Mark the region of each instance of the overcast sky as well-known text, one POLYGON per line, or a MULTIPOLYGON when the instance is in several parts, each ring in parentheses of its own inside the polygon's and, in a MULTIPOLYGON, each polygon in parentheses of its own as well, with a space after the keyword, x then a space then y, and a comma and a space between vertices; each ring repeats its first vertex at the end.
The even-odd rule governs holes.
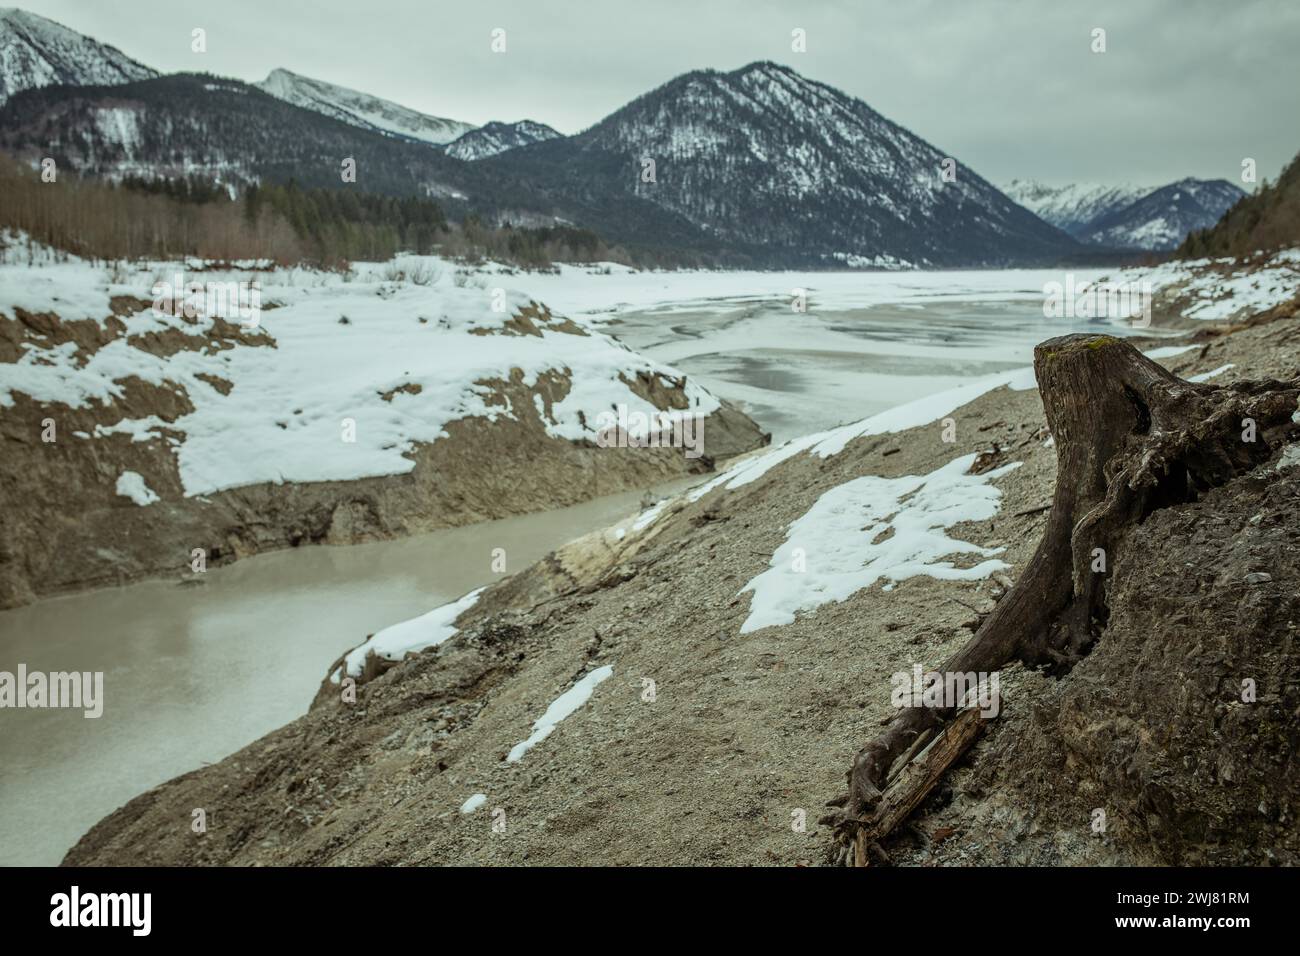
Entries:
POLYGON ((118 47, 132 57, 162 71, 203 70, 255 82, 277 66, 384 97, 428 113, 476 123, 530 118, 572 134, 642 93, 692 68, 734 69, 754 60, 772 59, 856 96, 995 182, 1026 176, 1054 184, 1088 181, 1158 185, 1187 175, 1238 181, 1243 157, 1256 159, 1260 174, 1272 178, 1300 148, 1300 7, 1298 0, 889 0, 550 0, 18 0, 18 5, 118 47), (506 29, 507 53, 490 52, 492 28, 506 29), (207 53, 190 50, 192 28, 207 29, 207 53), (807 52, 791 52, 791 30, 806 30, 807 52), (1106 53, 1091 52, 1093 29, 1106 29, 1106 53))

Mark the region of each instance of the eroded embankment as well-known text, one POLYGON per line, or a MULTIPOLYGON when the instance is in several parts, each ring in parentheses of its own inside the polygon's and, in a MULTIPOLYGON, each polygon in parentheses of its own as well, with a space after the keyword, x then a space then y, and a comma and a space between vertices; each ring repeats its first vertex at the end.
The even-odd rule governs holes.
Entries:
POLYGON ((76 262, 46 277, 39 268, 2 267, 0 291, 25 305, 0 303, 0 479, 6 504, 0 529, 0 609, 66 591, 160 575, 185 576, 253 553, 311 543, 342 544, 393 537, 562 506, 711 469, 716 462, 764 443, 755 423, 670 368, 630 352, 608 337, 519 296, 509 297, 499 312, 485 289, 359 281, 316 288, 269 286, 282 300, 251 329, 216 315, 170 314, 76 262), (621 405, 636 413, 700 417, 695 448, 600 448, 599 415, 621 405))

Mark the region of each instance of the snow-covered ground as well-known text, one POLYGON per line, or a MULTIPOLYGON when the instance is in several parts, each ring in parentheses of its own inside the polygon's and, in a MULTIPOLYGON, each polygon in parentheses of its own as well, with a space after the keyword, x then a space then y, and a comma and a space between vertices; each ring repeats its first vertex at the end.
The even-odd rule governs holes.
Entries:
MULTIPOLYGON (((611 320, 625 313, 652 311, 668 317, 707 309, 750 309, 758 305, 782 305, 793 315, 790 304, 800 292, 806 294, 809 313, 850 311, 884 305, 917 306, 948 302, 1013 302, 1042 304, 1048 284, 1062 282, 1068 271, 1077 285, 1109 278, 1121 283, 1151 282, 1154 291, 1188 282, 1199 297, 1222 304, 1218 311, 1208 305, 1187 313, 1202 319, 1224 318, 1223 308, 1267 308, 1300 289, 1300 248, 1276 253, 1264 267, 1232 267, 1225 276, 1218 270, 1232 266, 1232 260, 1170 261, 1154 268, 1136 267, 1117 271, 1105 268, 850 272, 638 271, 613 263, 558 266, 555 273, 540 273, 518 278, 534 295, 561 313, 611 320)), ((484 275, 514 271, 505 266, 489 265, 481 270, 484 275)), ((411 262, 423 261, 421 257, 408 257, 411 262)))
POLYGON ((715 394, 740 406, 781 442, 1029 364, 1034 345, 1047 338, 1076 331, 1180 335, 1147 327, 1146 314, 1135 321, 1077 310, 1060 314, 1047 307, 1054 289, 1083 289, 1106 278, 1130 293, 1134 304, 1148 303, 1164 288, 1190 286, 1203 301, 1189 312, 1196 318, 1221 318, 1268 307, 1288 298, 1300 284, 1287 252, 1256 274, 1244 270, 1225 276, 1204 264, 1169 264, 1156 269, 1104 270, 1013 270, 863 273, 634 273, 624 269, 562 267, 559 274, 536 276, 538 295, 570 312, 590 316, 635 350, 682 369, 715 394), (794 309, 799 295, 805 296, 806 312, 794 309))
MULTIPOLYGON (((29 336, 17 363, 0 364, 0 411, 22 392, 36 401, 79 407, 120 398, 127 377, 183 387, 195 410, 170 423, 153 416, 126 419, 106 429, 144 440, 168 429, 185 435, 172 441, 186 495, 198 495, 259 482, 343 480, 405 473, 414 467, 413 447, 445 437, 448 423, 467 417, 515 416, 481 380, 506 380, 518 368, 530 388, 548 371, 569 378, 568 393, 541 412, 548 433, 558 438, 595 440, 599 416, 617 403, 649 416, 657 410, 627 386, 639 373, 680 378, 679 371, 630 351, 578 317, 579 334, 544 327, 539 335, 505 334, 505 324, 533 298, 508 286, 505 277, 469 276, 442 264, 402 278, 386 266, 364 266, 349 276, 305 270, 183 273, 183 282, 246 283, 244 306, 256 279, 264 309, 231 348, 209 343, 216 315, 248 326, 253 321, 232 302, 214 301, 212 313, 188 320, 151 307, 123 318, 127 333, 88 353, 74 342, 44 347, 29 336), (133 338, 150 334, 183 336, 188 346, 164 357, 135 346, 133 338)), ((155 282, 174 283, 175 267, 158 264, 121 273, 78 260, 32 266, 12 254, 0 267, 0 313, 13 317, 15 308, 106 325, 113 296, 131 296, 152 302, 155 282)), ((707 415, 719 407, 715 397, 689 380, 685 392, 691 411, 707 415)))
MULTIPOLYGON (((125 320, 131 333, 177 329, 197 346, 165 362, 118 339, 77 367, 75 348, 30 350, 18 364, 0 364, 0 415, 19 383, 53 399, 80 402, 116 394, 115 372, 123 369, 152 381, 181 379, 197 410, 178 424, 188 437, 177 450, 192 472, 202 466, 205 429, 229 428, 238 449, 195 489, 269 473, 264 457, 271 454, 276 475, 322 440, 330 458, 354 454, 339 438, 337 417, 347 408, 362 407, 353 469, 402 467, 401 451, 363 438, 372 427, 386 428, 393 442, 419 440, 445 415, 482 407, 473 378, 521 363, 534 375, 546 368, 566 368, 602 388, 601 409, 620 388, 615 370, 661 366, 594 332, 629 314, 659 312, 668 323, 712 310, 738 313, 764 305, 766 327, 723 322, 732 347, 768 334, 774 351, 808 342, 842 350, 859 338, 836 327, 853 309, 894 308, 915 314, 915 328, 923 328, 935 309, 970 301, 1038 308, 1046 282, 1062 280, 1059 272, 773 274, 769 273, 634 273, 621 269, 562 267, 557 275, 513 274, 500 267, 471 271, 441 260, 404 257, 395 265, 359 265, 349 278, 303 270, 259 272, 263 303, 275 303, 245 344, 223 350, 204 347, 210 322, 188 323, 147 311, 125 320), (492 291, 522 287, 505 298, 512 308, 533 299, 575 319, 591 336, 545 331, 542 336, 471 335, 473 328, 499 329, 507 315, 491 310, 492 291), (786 339, 778 339, 779 317, 797 287, 809 290, 810 314, 785 313, 786 339), (298 408, 322 424, 281 429, 274 421, 298 408), (195 375, 205 370, 236 384, 225 397, 195 375), (377 393, 408 383, 427 384, 418 395, 400 391, 387 403, 377 393), (429 284, 390 278, 400 270, 429 284)), ((13 617, 11 638, 45 631, 72 644, 102 643, 105 620, 114 621, 122 647, 137 639, 139 656, 122 671, 147 673, 151 661, 176 669, 232 645, 235 635, 265 633, 305 620, 330 592, 330 618, 345 619, 325 660, 378 625, 398 621, 377 633, 365 651, 396 657, 453 636, 455 618, 476 599, 478 581, 415 581, 399 603, 366 605, 386 595, 369 586, 347 592, 348 572, 324 589, 322 571, 295 589, 255 580, 267 565, 241 564, 212 573, 233 575, 243 604, 209 584, 206 589, 106 592, 111 599, 135 603, 113 614, 101 594, 41 603, 9 615, 52 615, 86 601, 76 625, 56 617, 13 617), (172 632, 201 636, 159 659, 157 642, 172 632), (190 623, 178 628, 157 622, 181 620, 178 604, 202 600, 190 623), (466 597, 418 613, 461 592, 466 597)), ((849 483, 833 490, 789 528, 788 551, 835 506, 876 518, 916 544, 912 558, 830 568, 836 579, 821 590, 795 593, 776 571, 784 552, 754 581, 752 613, 808 611, 871 574, 932 573, 941 555, 957 550, 942 530, 969 513, 996 506, 996 488, 966 475, 949 484, 934 473, 896 481, 922 483, 910 498, 902 484, 849 483), (938 497, 924 509, 918 499, 927 487, 938 497), (962 499, 962 514, 946 511, 949 497, 962 499)), ((855 436, 888 433, 935 421, 993 387, 1033 388, 1032 372, 1017 366, 968 379, 908 401, 898 392, 885 396, 894 408, 864 418, 860 409, 844 407, 845 426, 813 431, 742 462, 689 492, 695 500, 721 485, 738 488, 794 455, 836 456, 855 436)), ((104 324, 111 295, 148 297, 153 279, 170 277, 175 267, 159 265, 123 273, 79 262, 27 265, 25 256, 10 255, 0 267, 0 313, 12 315, 13 306, 104 324)), ((195 714, 188 692, 176 691, 162 721, 152 709, 141 714, 140 727, 192 725, 151 773, 151 782, 192 767, 196 754, 214 760, 289 716, 277 713, 217 748, 192 746, 231 706, 224 699, 195 714)), ((1164 284, 1202 282, 1211 303, 1219 286, 1261 308, 1294 293, 1295 254, 1274 264, 1268 277, 1204 277, 1181 265, 1124 274, 1164 284)), ((281 674, 292 669, 310 676, 291 704, 296 709, 323 669, 319 656, 287 656, 276 665, 265 642, 234 656, 241 681, 262 680, 261 698, 283 693, 281 674)), ((604 675, 594 671, 562 693, 529 730, 521 719, 517 748, 535 744, 560 721, 578 712, 604 675)), ((928 360, 959 352, 1006 360, 1008 341, 990 337, 911 342, 928 360)), ((405 551, 381 577, 391 585, 430 563, 405 551)), ((143 786, 137 773, 119 782, 108 805, 82 815, 81 827, 143 786)), ((166 686, 216 688, 222 681, 199 679, 183 669, 159 671, 166 686)), ((339 560, 335 549, 312 549, 254 559, 291 562, 339 560)), ((117 481, 117 492, 142 503, 155 492, 127 471, 117 481)), ((625 533, 643 532, 671 506, 666 502, 625 523, 625 533)), ((165 749, 142 731, 131 759, 165 749)), ((103 773, 120 773, 131 763, 114 751, 103 773)), ((408 541, 373 545, 375 556, 420 544, 408 541)), ((552 427, 573 426, 577 411, 561 407, 552 427)), ((475 792, 460 808, 468 814, 486 804, 486 795, 475 792)), ((48 774, 53 792, 64 793, 62 772, 48 774)), ((1166 357, 1193 346, 1173 346, 1147 354, 1166 357)), ((223 658, 210 673, 229 673, 233 665, 223 658)), ((234 275, 201 273, 190 277, 218 281, 234 275)), ((459 539, 445 548, 462 554, 467 546, 459 539)), ((29 769, 43 766, 35 753, 26 756, 29 769)), ((874 540, 856 527, 871 554, 874 540)), ((129 426, 146 433, 152 421, 129 426)))
POLYGON ((1261 266, 1242 269, 1229 259, 1217 260, 1171 261, 1151 269, 1125 270, 1120 277, 1125 281, 1147 281, 1156 289, 1179 287, 1192 302, 1182 313, 1189 318, 1216 321, 1245 317, 1253 313, 1266 310, 1300 293, 1300 247, 1277 252, 1261 266))

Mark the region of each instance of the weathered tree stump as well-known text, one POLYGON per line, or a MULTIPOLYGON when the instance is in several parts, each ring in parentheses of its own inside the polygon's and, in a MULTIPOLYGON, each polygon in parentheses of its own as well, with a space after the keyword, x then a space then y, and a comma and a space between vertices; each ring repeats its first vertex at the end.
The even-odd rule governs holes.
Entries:
MULTIPOLYGON (((1158 508, 1189 501, 1268 460, 1281 433, 1293 426, 1300 380, 1240 382, 1221 387, 1184 381, 1113 336, 1074 334, 1045 341, 1035 348, 1034 366, 1046 417, 1057 448, 1057 479, 1049 519, 1040 544, 1020 578, 966 644, 941 671, 991 673, 1015 660, 1060 675, 1086 654, 1107 624, 1106 575, 1124 544, 1126 532, 1158 508)), ((859 749, 848 776, 849 792, 827 804, 840 809, 821 820, 835 829, 838 860, 862 864, 884 855, 878 844, 920 801, 977 736, 983 722, 956 708, 911 707, 901 710, 880 735, 859 749)))

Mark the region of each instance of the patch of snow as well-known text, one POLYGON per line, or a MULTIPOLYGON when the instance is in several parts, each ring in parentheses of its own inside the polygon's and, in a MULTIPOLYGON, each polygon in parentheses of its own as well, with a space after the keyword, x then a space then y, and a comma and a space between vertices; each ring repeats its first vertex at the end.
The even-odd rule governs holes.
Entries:
POLYGON ((1233 368, 1234 364, 1230 363, 1219 367, 1211 371, 1188 377, 1188 381, 1200 383, 1215 377, 1233 368))
POLYGON ((987 548, 948 537, 945 530, 961 522, 987 520, 998 511, 1001 493, 991 482, 1020 466, 1015 462, 979 475, 966 474, 976 457, 974 453, 959 457, 925 476, 907 476, 891 479, 865 475, 825 492, 809 511, 790 525, 785 541, 772 556, 769 569, 752 579, 739 593, 753 592, 750 614, 740 628, 741 633, 792 623, 797 612, 806 612, 830 602, 840 602, 878 581, 898 582, 921 574, 943 580, 979 580, 1009 566, 994 557, 1005 549, 987 548), (975 554, 988 559, 963 569, 941 558, 959 554, 975 554))
POLYGON ((120 107, 95 109, 95 123, 105 142, 121 147, 128 159, 132 159, 140 143, 139 115, 135 109, 120 107))
POLYGON ((483 806, 487 799, 485 794, 481 793, 475 793, 466 800, 460 808, 460 813, 465 814, 469 814, 483 806))
POLYGON ((664 498, 637 516, 632 525, 632 531, 640 531, 652 524, 658 519, 673 499, 671 498, 664 498))
POLYGON ((116 483, 116 493, 120 496, 129 498, 139 506, 146 506, 160 500, 159 496, 149 488, 141 475, 133 471, 125 471, 119 477, 116 483))
POLYGON ((441 606, 423 615, 385 628, 374 634, 347 654, 344 664, 347 674, 355 678, 362 675, 367 658, 372 656, 391 661, 401 661, 407 654, 416 653, 440 645, 457 633, 454 623, 457 618, 476 603, 484 588, 479 588, 450 603, 441 606))
POLYGON ((1166 346, 1144 351, 1143 354, 1148 358, 1155 360, 1174 357, 1197 348, 1197 345, 1185 345, 1183 346, 1166 346))
POLYGON ((534 723, 532 734, 525 740, 514 746, 506 757, 506 762, 517 762, 531 749, 550 735, 558 724, 585 704, 591 697, 595 687, 612 675, 613 669, 611 665, 606 665, 590 672, 549 705, 544 714, 534 723))

